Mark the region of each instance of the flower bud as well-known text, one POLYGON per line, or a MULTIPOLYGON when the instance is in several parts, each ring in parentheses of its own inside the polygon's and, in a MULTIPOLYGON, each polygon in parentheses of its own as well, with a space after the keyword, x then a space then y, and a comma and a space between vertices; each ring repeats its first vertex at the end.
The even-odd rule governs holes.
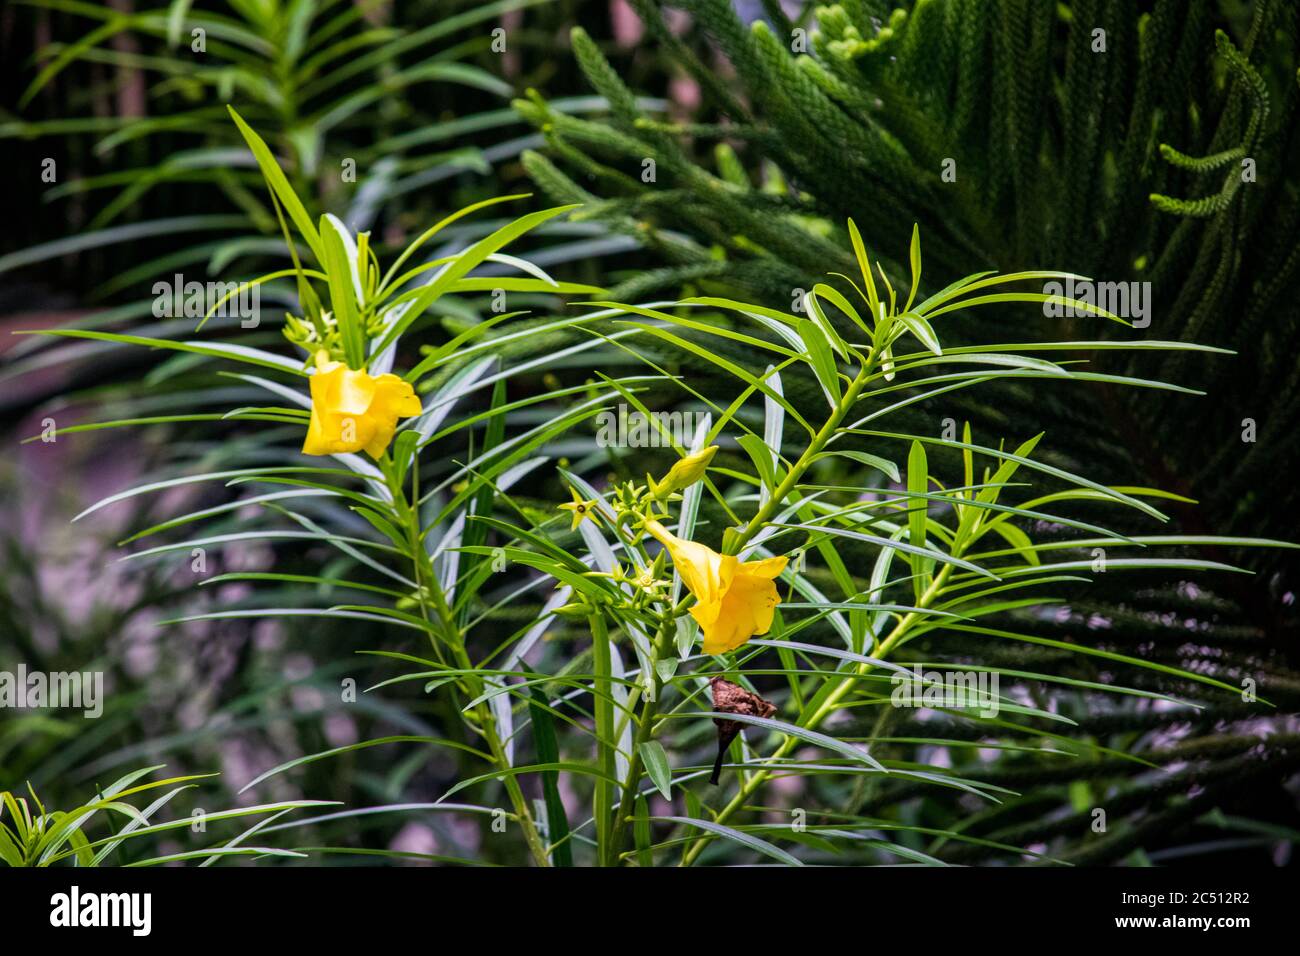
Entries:
POLYGON ((593 612, 592 606, 584 601, 580 601, 574 602, 570 602, 555 609, 554 613, 562 617, 574 620, 586 620, 593 612))
POLYGON ((703 477, 719 446, 714 445, 680 459, 670 469, 666 476, 659 482, 653 484, 653 490, 656 498, 662 499, 671 494, 682 491, 694 484, 703 477))

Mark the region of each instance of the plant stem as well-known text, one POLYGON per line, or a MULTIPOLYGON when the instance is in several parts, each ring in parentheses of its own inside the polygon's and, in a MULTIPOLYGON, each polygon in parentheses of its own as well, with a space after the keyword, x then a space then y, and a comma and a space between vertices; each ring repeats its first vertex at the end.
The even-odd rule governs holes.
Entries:
POLYGON ((596 830, 598 863, 602 866, 608 865, 613 853, 610 832, 614 783, 610 781, 617 778, 616 748, 612 693, 612 662, 608 631, 603 614, 597 612, 588 616, 592 636, 595 677, 593 684, 593 707, 598 750, 598 767, 602 775, 596 778, 593 805, 596 830))
POLYGON ((869 381, 871 365, 870 357, 863 365, 837 405, 782 481, 778 484, 765 504, 761 506, 738 536, 731 550, 737 553, 772 516, 795 487, 816 458, 835 434, 837 429, 854 405, 869 381))
POLYGON ((645 699, 629 757, 629 771, 621 793, 610 839, 612 858, 616 863, 621 850, 629 814, 632 810, 636 795, 641 771, 640 746, 651 739, 652 726, 665 685, 654 667, 667 650, 673 631, 673 618, 669 617, 661 626, 651 656, 650 665, 653 673, 649 676, 653 683, 654 693, 645 699))
MULTIPOLYGON (((391 460, 386 452, 380 466, 393 499, 392 513, 399 525, 406 531, 417 589, 417 601, 423 618, 436 631, 440 627, 460 669, 474 671, 452 611, 436 579, 431 560, 423 545, 421 524, 417 507, 410 503, 418 500, 418 461, 412 465, 412 493, 409 501, 401 484, 395 480, 391 460), (437 619, 432 616, 428 596, 433 596, 437 619)), ((502 781, 510 798, 531 854, 538 866, 551 866, 546 846, 537 829, 527 802, 516 778, 511 774, 502 781)), ((478 727, 499 769, 509 771, 511 765, 497 729, 495 715, 485 701, 477 706, 474 712, 478 727)), ((481 683, 468 688, 474 697, 480 696, 481 683)), ((434 640, 434 650, 441 659, 442 650, 434 640)))

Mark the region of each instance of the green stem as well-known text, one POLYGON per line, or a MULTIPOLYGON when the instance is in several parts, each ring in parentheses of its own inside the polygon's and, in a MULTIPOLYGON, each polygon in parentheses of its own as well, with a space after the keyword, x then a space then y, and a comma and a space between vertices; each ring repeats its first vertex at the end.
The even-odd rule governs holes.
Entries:
MULTIPOLYGON (((452 610, 436 580, 431 559, 423 545, 418 509, 409 502, 418 501, 418 460, 412 467, 412 493, 409 501, 401 484, 396 481, 391 459, 386 452, 379 463, 393 500, 392 514, 406 533, 417 589, 417 599, 423 619, 436 631, 440 629, 444 640, 451 648, 459 668, 470 671, 475 668, 469 658, 452 610), (434 599, 432 610, 429 603, 430 596, 434 599)), ((526 799, 515 775, 509 775, 503 781, 531 854, 538 866, 551 866, 546 846, 537 829, 526 799)), ((478 704, 474 711, 478 727, 499 769, 509 771, 511 767, 490 706, 485 702, 478 704)), ((475 698, 482 693, 481 682, 474 682, 468 689, 475 698)), ((430 634, 437 657, 442 660, 442 649, 430 634)))
POLYGON ((603 615, 598 612, 590 615, 589 620, 592 637, 594 666, 593 707, 598 749, 598 765, 602 775, 596 778, 593 805, 596 828, 598 863, 602 866, 608 865, 613 855, 610 830, 612 820, 613 781, 617 775, 615 752, 616 745, 612 692, 612 660, 608 631, 603 615))
POLYGON ((616 862, 621 852, 629 815, 633 810, 642 767, 640 753, 641 745, 651 739, 652 727, 665 686, 655 666, 667 651, 673 633, 672 618, 668 618, 661 627, 652 651, 650 663, 652 674, 648 676, 653 682, 654 693, 645 699, 629 757, 628 774, 623 786, 610 838, 612 859, 616 862))
POLYGON ((765 504, 758 510, 728 549, 730 553, 738 552, 762 527, 773 515, 796 486, 816 458, 835 434, 839 426, 857 401, 870 378, 869 374, 872 363, 869 359, 863 365, 835 408, 783 480, 777 486, 765 504))

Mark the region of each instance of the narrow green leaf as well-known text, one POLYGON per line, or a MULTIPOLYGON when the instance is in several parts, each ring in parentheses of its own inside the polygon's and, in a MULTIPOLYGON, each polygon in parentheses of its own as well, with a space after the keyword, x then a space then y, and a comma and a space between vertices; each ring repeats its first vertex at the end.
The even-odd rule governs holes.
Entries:
MULTIPOLYGON (((558 867, 573 867, 570 833, 566 812, 558 788, 558 772, 547 770, 540 773, 544 800, 547 812, 547 838, 552 847, 551 856, 553 864, 558 867)), ((559 751, 553 716, 547 706, 547 695, 542 688, 534 686, 529 689, 530 697, 529 709, 538 759, 542 763, 558 763, 559 751)))
POLYGON ((228 110, 250 148, 261 170, 276 198, 289 215, 318 261, 324 263, 322 241, 304 205, 294 191, 266 143, 243 119, 232 106, 227 106, 228 110))
POLYGON ((671 770, 666 752, 660 743, 654 739, 642 743, 639 748, 640 755, 645 765, 649 777, 665 800, 671 800, 671 770))
MULTIPOLYGON (((909 492, 920 495, 926 494, 928 490, 928 471, 927 458, 924 447, 919 441, 913 441, 909 452, 907 471, 907 484, 909 492)), ((914 548, 925 548, 928 507, 922 498, 909 503, 908 517, 909 541, 914 548)), ((913 570, 913 589, 918 602, 929 586, 930 580, 931 563, 922 555, 912 554, 910 558, 913 570)))
POLYGON ((918 224, 914 223, 909 255, 911 272, 911 287, 909 295, 903 310, 904 315, 908 312, 920 287, 922 268, 919 229, 918 224))
POLYGON ((708 820, 686 817, 668 816, 650 818, 654 820, 684 825, 698 828, 736 843, 790 866, 803 866, 802 862, 787 852, 768 842, 741 831, 708 820))

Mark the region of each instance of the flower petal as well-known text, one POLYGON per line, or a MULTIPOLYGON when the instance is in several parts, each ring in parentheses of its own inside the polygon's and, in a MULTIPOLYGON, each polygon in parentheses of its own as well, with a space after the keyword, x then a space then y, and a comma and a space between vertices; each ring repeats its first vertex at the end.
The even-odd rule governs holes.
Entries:
POLYGON ((386 373, 375 378, 375 395, 370 409, 372 413, 392 416, 396 418, 411 417, 422 413, 422 405, 411 384, 391 373, 386 373))
POLYGON ((737 575, 722 599, 716 621, 712 627, 705 629, 704 652, 715 655, 737 648, 754 636, 765 633, 771 628, 775 606, 780 603, 780 596, 771 578, 742 573, 737 575))
POLYGON ((787 556, 777 556, 756 561, 744 562, 740 567, 739 572, 773 580, 779 576, 786 566, 789 560, 787 556))

